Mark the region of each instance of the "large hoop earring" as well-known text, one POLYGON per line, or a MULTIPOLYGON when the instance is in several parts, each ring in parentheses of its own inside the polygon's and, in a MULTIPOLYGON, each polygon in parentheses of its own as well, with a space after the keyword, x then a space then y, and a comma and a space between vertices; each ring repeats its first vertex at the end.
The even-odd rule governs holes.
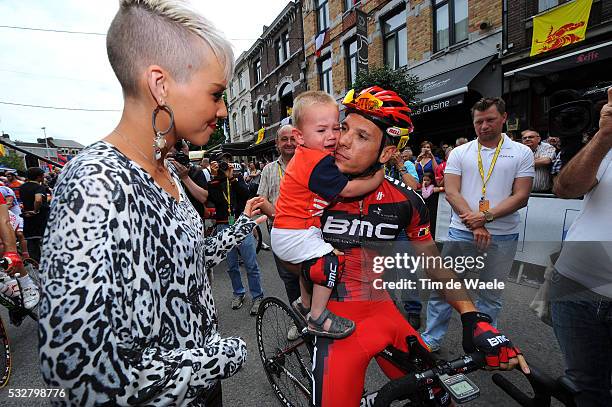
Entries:
POLYGON ((158 105, 154 110, 152 114, 152 126, 155 134, 154 141, 154 145, 155 159, 159 161, 162 157, 162 150, 167 146, 165 135, 169 133, 174 126, 174 117, 172 109, 167 105, 158 105), (160 111, 164 111, 168 114, 170 118, 170 122, 169 127, 165 130, 159 130, 156 126, 156 119, 157 115, 160 111))

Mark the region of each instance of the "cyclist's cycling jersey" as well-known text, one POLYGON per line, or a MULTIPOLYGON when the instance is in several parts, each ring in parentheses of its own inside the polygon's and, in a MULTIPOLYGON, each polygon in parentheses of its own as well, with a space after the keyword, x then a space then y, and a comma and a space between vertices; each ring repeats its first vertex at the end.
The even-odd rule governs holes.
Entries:
POLYGON ((415 335, 425 345, 418 335, 396 308, 386 291, 373 289, 372 281, 382 275, 373 271, 372 260, 378 253, 376 244, 404 240, 431 241, 427 209, 422 199, 413 191, 408 189, 400 182, 388 177, 377 189, 362 200, 344 200, 333 205, 325 211, 322 220, 322 230, 326 241, 346 254, 345 270, 328 304, 328 308, 334 313, 356 322, 356 330, 346 339, 315 338, 315 349, 313 361, 313 405, 327 407, 333 406, 352 407, 358 406, 361 398, 368 364, 374 356, 388 378, 397 378, 407 373, 377 355, 390 345, 407 352, 406 336, 415 335))
POLYGON ((323 215, 321 223, 324 240, 345 253, 345 267, 340 281, 331 298, 338 301, 359 300, 384 300, 389 299, 386 291, 374 289, 373 281, 381 277, 380 273, 373 272, 373 257, 384 255, 394 255, 398 249, 408 250, 407 244, 396 243, 393 247, 391 242, 404 241, 431 241, 427 208, 422 199, 416 192, 408 188, 401 182, 387 176, 382 184, 362 200, 351 200, 345 199, 330 206, 323 215))

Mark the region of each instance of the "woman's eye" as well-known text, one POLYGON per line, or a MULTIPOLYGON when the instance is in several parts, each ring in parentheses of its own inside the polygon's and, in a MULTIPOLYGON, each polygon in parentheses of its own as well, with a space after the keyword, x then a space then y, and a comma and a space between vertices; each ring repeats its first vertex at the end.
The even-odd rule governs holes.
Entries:
POLYGON ((223 95, 223 92, 217 92, 219 93, 214 93, 213 95, 215 102, 217 102, 221 100, 223 95))

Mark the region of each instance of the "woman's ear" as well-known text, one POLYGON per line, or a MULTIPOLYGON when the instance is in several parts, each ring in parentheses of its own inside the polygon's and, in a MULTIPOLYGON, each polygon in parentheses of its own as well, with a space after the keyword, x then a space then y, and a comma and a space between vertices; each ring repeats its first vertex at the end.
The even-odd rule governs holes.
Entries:
POLYGON ((304 144, 304 139, 303 134, 300 130, 295 127, 293 127, 292 130, 292 134, 298 144, 299 145, 303 146, 304 144))
POLYGON ((149 89, 150 93, 158 105, 164 105, 167 94, 167 75, 165 70, 160 67, 156 65, 152 65, 147 68, 146 75, 147 84, 149 89))

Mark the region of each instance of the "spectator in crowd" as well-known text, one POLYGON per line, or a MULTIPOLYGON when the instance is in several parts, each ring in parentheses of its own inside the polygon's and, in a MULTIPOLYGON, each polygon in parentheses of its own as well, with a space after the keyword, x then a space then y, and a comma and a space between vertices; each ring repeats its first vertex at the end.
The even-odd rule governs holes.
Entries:
MULTIPOLYGON (((211 166, 213 178, 208 185, 208 199, 215 205, 215 216, 218 233, 233 225, 235 221, 242 213, 249 195, 249 188, 242 177, 234 174, 234 169, 231 160, 231 155, 227 153, 222 153, 218 166, 211 166)), ((264 294, 261 284, 261 274, 257 259, 255 236, 251 233, 243 240, 241 244, 228 252, 227 257, 228 270, 233 290, 233 297, 231 303, 231 308, 238 311, 243 305, 246 291, 242 282, 240 271, 239 256, 243 259, 247 275, 247 279, 252 301, 250 315, 256 315, 264 294)))
MULTIPOLYGON (((208 184, 203 170, 188 162, 177 162, 175 155, 176 151, 174 147, 168 154, 169 162, 174 166, 185 190, 187 197, 202 219, 204 219, 206 214, 205 209, 205 205, 208 195, 207 188, 208 184)), ((176 145, 180 148, 182 153, 188 157, 189 155, 189 149, 187 144, 182 141, 176 145)))
POLYGON ((401 158, 404 164, 407 173, 418 183, 418 174, 416 170, 416 167, 413 161, 415 160, 411 147, 406 147, 401 154, 401 158))
POLYGON ((421 144, 421 152, 416 160, 416 168, 419 178, 419 182, 422 182, 422 179, 424 172, 435 172, 436 168, 441 161, 440 159, 434 156, 433 151, 434 146, 431 142, 427 141, 423 141, 421 144))
POLYGON ((20 194, 23 206, 22 214, 24 218, 24 226, 23 231, 28 247, 28 251, 31 257, 38 262, 40 262, 41 254, 41 245, 48 218, 49 210, 49 204, 47 198, 47 187, 43 186, 44 172, 40 167, 32 167, 27 169, 27 180, 20 188, 20 194))
POLYGON ((254 161, 251 161, 248 166, 248 177, 245 177, 245 180, 250 183, 257 185, 259 184, 261 175, 261 171, 259 168, 259 163, 254 161))
MULTIPOLYGON (((483 98, 472 107, 472 116, 477 139, 455 148, 450 156, 446 166, 444 183, 447 200, 453 209, 447 240, 441 256, 479 256, 477 249, 487 253, 479 277, 480 281, 504 281, 509 273, 512 266, 517 246, 520 218, 517 211, 527 204, 534 174, 534 160, 530 148, 509 139, 502 131, 507 116, 502 98, 483 98), (476 245, 466 245, 465 242, 471 242, 476 245)), ((429 300, 427 314, 427 325, 422 337, 432 351, 438 350, 446 333, 451 314, 451 308, 438 293, 433 292, 429 300)), ((480 290, 476 304, 478 310, 490 315, 495 326, 501 307, 501 290, 480 290)))
POLYGON ((18 178, 16 173, 10 171, 6 173, 7 183, 6 181, 6 186, 10 187, 14 192, 17 200, 19 202, 21 202, 20 191, 20 187, 25 183, 18 178))
POLYGON ((558 153, 560 150, 560 141, 558 137, 554 136, 549 136, 546 140, 546 142, 555 148, 555 152, 558 153))
POLYGON ((535 192, 550 192, 552 186, 551 171, 551 167, 556 155, 555 148, 549 144, 541 141, 541 138, 538 132, 533 130, 526 130, 521 133, 522 143, 530 148, 534 155, 535 173, 532 190, 535 192))
POLYGON ((612 88, 608 88, 608 102, 600 112, 599 130, 588 144, 564 166, 554 183, 554 193, 561 198, 575 199, 585 195, 581 210, 569 229, 551 280, 550 296, 553 327, 565 360, 567 376, 576 384, 580 391, 575 400, 577 407, 612 406, 612 264, 609 257, 612 252, 612 218, 609 206, 612 199, 612 88))
POLYGON ((210 166, 210 162, 209 158, 203 158, 201 161, 200 165, 204 175, 207 183, 211 181, 212 180, 212 176, 210 166))
POLYGON ((418 189, 418 175, 414 176, 410 173, 409 168, 413 169, 416 174, 416 170, 414 170, 414 165, 409 160, 407 166, 406 163, 402 158, 400 152, 396 151, 391 157, 389 161, 385 166, 385 175, 400 180, 407 186, 413 189, 418 189))
MULTIPOLYGON (((415 159, 414 155, 413 157, 413 152, 411 148, 409 147, 405 147, 402 151, 401 153, 401 157, 404 162, 409 161, 413 163, 414 163, 415 159)), ((416 174, 416 169, 415 172, 416 174)))
MULTIPOLYGON (((292 132, 293 127, 290 125, 283 125, 278 131, 275 141, 277 149, 280 155, 278 159, 266 165, 262 171, 257 193, 260 197, 264 197, 269 202, 268 210, 263 210, 271 215, 268 218, 270 222, 268 226, 269 231, 274 219, 274 208, 279 195, 280 185, 281 181, 285 174, 287 165, 294 155, 296 147, 296 142, 292 132)), ((273 252, 273 255, 278 273, 284 284, 286 293, 290 304, 300 297, 299 279, 297 275, 286 269, 278 257, 273 252)), ((300 337, 296 325, 291 325, 287 336, 289 340, 295 340, 300 337)))
POLYGON ((468 143, 468 139, 464 137, 460 137, 458 138, 457 138, 455 143, 455 147, 458 147, 464 144, 468 143))
POLYGON ((452 147, 447 147, 445 151, 445 156, 444 161, 441 162, 437 167, 434 175, 435 177, 435 184, 439 187, 443 187, 444 185, 444 173, 447 163, 450 154, 452 150, 452 147))

